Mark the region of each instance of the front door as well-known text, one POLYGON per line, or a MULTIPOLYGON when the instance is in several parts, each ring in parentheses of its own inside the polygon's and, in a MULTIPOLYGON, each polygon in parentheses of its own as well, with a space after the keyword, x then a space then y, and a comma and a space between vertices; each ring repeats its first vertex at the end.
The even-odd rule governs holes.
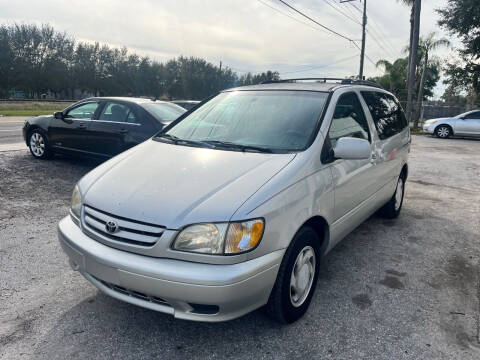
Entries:
POLYGON ((74 106, 66 110, 63 115, 64 119, 53 118, 50 124, 48 132, 49 140, 51 142, 52 146, 67 150, 85 151, 89 148, 90 142, 88 135, 88 130, 91 120, 95 118, 96 113, 99 109, 99 101, 93 101, 74 106))
POLYGON ((469 113, 462 118, 456 120, 455 127, 455 134, 462 135, 480 135, 480 111, 474 111, 469 113))
MULTIPOLYGON (((373 165, 370 159, 350 160, 338 159, 333 162, 331 167, 335 189, 335 206, 334 215, 335 221, 339 220, 360 205, 376 191, 375 182, 371 175, 371 169, 373 165)), ((339 138, 346 137, 354 137, 372 141, 369 126, 361 104, 356 93, 350 92, 342 95, 337 102, 334 114, 327 137, 327 141, 333 150, 339 138)))

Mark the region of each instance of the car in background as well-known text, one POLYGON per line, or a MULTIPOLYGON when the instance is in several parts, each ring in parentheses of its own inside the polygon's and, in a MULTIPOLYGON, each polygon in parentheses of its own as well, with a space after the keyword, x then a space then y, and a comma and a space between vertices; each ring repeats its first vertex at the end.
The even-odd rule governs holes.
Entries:
POLYGON ((451 118, 441 118, 426 120, 423 126, 423 132, 429 134, 435 135, 440 138, 447 138, 451 136, 480 136, 480 110, 473 110, 461 114, 451 118))
POLYGON ((170 102, 173 103, 182 107, 187 110, 189 110, 196 106, 196 105, 200 103, 200 101, 192 100, 174 100, 170 102))
POLYGON ((23 137, 33 156, 42 159, 50 157, 55 153, 82 155, 99 158, 110 158, 148 139, 186 112, 184 108, 168 102, 139 98, 117 97, 92 97, 78 102, 52 115, 35 117, 26 120, 23 129, 23 137))

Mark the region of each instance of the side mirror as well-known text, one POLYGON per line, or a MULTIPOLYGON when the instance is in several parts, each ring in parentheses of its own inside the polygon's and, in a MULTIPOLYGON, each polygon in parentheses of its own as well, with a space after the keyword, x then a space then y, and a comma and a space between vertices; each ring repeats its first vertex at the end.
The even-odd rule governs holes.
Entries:
POLYGON ((337 142, 333 150, 335 158, 347 159, 369 159, 371 155, 371 148, 370 144, 367 140, 363 139, 356 138, 350 137, 341 137, 337 142))
POLYGON ((55 119, 59 119, 63 120, 64 119, 63 112, 56 112, 53 114, 55 119))

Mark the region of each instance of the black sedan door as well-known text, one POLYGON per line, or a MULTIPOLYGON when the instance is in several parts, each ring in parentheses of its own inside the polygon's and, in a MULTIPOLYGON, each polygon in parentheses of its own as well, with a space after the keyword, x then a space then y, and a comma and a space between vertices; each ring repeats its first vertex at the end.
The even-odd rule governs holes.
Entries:
POLYGON ((99 101, 92 101, 79 104, 65 110, 62 119, 53 118, 49 126, 48 133, 49 140, 52 146, 64 150, 87 151, 90 146, 90 140, 88 136, 88 128, 92 120, 95 116, 99 109, 99 101))
POLYGON ((89 131, 93 144, 91 151, 100 154, 108 156, 114 156, 131 147, 145 140, 154 134, 155 130, 145 124, 139 111, 134 104, 116 101, 106 101, 97 120, 92 121, 89 131))

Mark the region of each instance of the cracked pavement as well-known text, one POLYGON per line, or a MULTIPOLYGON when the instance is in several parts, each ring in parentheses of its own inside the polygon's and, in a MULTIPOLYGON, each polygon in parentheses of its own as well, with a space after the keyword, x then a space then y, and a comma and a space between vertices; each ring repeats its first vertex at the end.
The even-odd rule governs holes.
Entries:
POLYGON ((324 259, 317 289, 307 314, 295 324, 283 326, 273 322, 259 310, 233 321, 217 324, 187 322, 118 301, 102 294, 68 266, 56 237, 56 223, 68 213, 71 192, 76 181, 98 163, 59 156, 49 161, 37 161, 25 150, 0 152, 0 359, 63 359, 67 358, 124 359, 176 359, 191 358, 287 359, 324 358, 359 359, 480 359, 479 323, 480 297, 480 140, 454 139, 443 140, 414 135, 409 165, 410 173, 402 215, 393 221, 373 216, 345 239, 324 259))

